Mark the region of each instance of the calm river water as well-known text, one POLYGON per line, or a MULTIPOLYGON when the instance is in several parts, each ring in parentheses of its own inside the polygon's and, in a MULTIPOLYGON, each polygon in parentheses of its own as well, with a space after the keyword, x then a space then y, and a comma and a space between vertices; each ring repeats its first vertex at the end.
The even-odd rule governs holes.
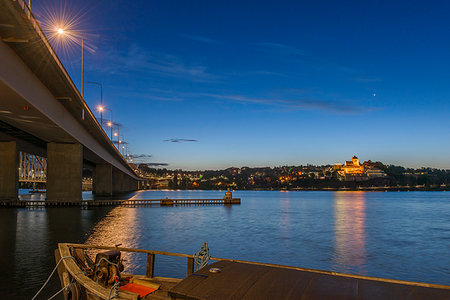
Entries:
MULTIPOLYGON (((70 242, 108 245, 121 244, 126 247, 133 247, 191 254, 198 251, 204 241, 208 242, 212 256, 290 265, 349 273, 450 285, 450 192, 321 192, 237 191, 232 195, 242 199, 242 205, 225 206, 127 207, 82 209, 78 208, 0 209, 0 296, 5 299, 30 299, 49 275, 55 264, 53 254, 58 242, 70 242)), ((129 196, 142 199, 173 198, 221 198, 224 192, 212 191, 141 191, 129 196)), ((183 277, 187 262, 183 259, 167 259, 157 256, 155 272, 157 276, 183 277)), ((145 273, 145 256, 129 256, 125 263, 129 271, 145 273)), ((47 297, 60 288, 55 276, 43 294, 47 297)))

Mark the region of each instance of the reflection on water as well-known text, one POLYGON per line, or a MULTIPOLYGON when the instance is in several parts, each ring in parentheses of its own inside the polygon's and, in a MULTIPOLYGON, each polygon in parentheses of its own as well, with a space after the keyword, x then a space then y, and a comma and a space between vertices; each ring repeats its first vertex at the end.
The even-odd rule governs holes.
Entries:
POLYGON ((290 217, 291 213, 290 208, 290 200, 289 193, 285 192, 284 196, 286 196, 280 202, 281 214, 280 231, 281 229, 283 239, 288 239, 290 236, 290 227, 291 229, 290 222, 290 217))
MULTIPOLYGON (((120 207, 115 207, 93 228, 92 233, 87 239, 85 243, 91 245, 101 245, 108 246, 121 245, 121 247, 133 248, 137 248, 139 239, 142 235, 140 231, 139 221, 137 218, 137 209, 120 207)), ((125 272, 133 272, 138 267, 136 263, 135 254, 124 252, 121 257, 126 261, 125 268, 126 266, 125 272)))
POLYGON ((115 207, 93 228, 92 233, 86 241, 86 244, 97 245, 113 245, 122 244, 123 247, 136 247, 136 243, 140 235, 138 221, 136 218, 137 209, 128 209, 121 207, 115 207))
POLYGON ((335 242, 334 260, 337 270, 347 271, 354 266, 361 273, 365 273, 364 266, 367 258, 365 236, 365 211, 366 207, 365 202, 365 198, 366 192, 335 192, 334 195, 335 242))
MULTIPOLYGON (((381 277, 445 284, 450 284, 450 264, 448 253, 450 246, 450 193, 442 192, 379 193, 367 192, 312 192, 238 191, 233 194, 242 199, 241 205, 226 206, 220 205, 194 205, 167 207, 95 207, 84 209, 77 207, 51 208, 0 208, 0 267, 9 272, 0 272, 0 299, 30 299, 40 287, 55 265, 53 253, 59 242, 65 242, 113 245, 121 243, 125 247, 129 247, 191 254, 199 250, 203 242, 207 241, 213 256, 280 264, 381 277)), ((143 199, 180 198, 220 198, 224 193, 216 191, 143 191, 129 196, 143 199)), ((156 276, 184 277, 186 273, 186 259, 174 259, 157 256, 155 270, 156 276)), ((127 271, 141 274, 145 272, 146 255, 125 256, 127 271)), ((47 298, 61 287, 55 276, 43 293, 47 298)))

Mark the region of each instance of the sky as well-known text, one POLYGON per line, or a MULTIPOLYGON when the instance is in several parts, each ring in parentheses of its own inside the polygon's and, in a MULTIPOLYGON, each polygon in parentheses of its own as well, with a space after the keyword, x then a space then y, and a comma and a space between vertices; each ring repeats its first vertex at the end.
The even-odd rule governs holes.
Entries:
MULTIPOLYGON (((85 43, 85 80, 102 82, 104 106, 113 111, 113 121, 121 124, 120 133, 128 143, 130 154, 144 155, 147 162, 166 164, 169 169, 201 170, 248 166, 267 166, 341 163, 355 155, 362 159, 410 167, 450 168, 450 124, 448 120, 450 109, 450 50, 449 19, 450 1, 170 1, 93 1, 89 0, 71 1, 40 0, 32 2, 34 14, 48 33, 59 16, 71 20, 72 29, 82 33, 85 43)), ((81 47, 73 43, 63 44, 51 41, 76 85, 80 87, 81 47)), ((85 100, 94 112, 100 103, 100 89, 94 85, 85 85, 85 100)))

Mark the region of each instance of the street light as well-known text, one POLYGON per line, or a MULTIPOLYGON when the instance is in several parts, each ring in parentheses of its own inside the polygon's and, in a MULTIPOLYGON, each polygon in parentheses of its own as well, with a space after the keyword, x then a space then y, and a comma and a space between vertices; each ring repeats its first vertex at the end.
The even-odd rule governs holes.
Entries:
POLYGON ((102 84, 97 82, 86 81, 85 83, 92 84, 100 86, 101 92, 101 103, 99 108, 101 117, 101 125, 103 120, 102 118, 103 106, 102 87, 102 84))
MULTIPOLYGON (((81 81, 82 95, 83 100, 84 98, 84 41, 83 36, 80 35, 81 43, 81 81)), ((60 35, 66 35, 66 31, 63 28, 59 27, 56 30, 56 32, 60 35)))
POLYGON ((120 152, 119 144, 121 143, 120 138, 120 124, 116 124, 117 132, 114 133, 114 136, 117 137, 117 148, 120 152))
MULTIPOLYGON (((113 139, 113 127, 112 114, 112 110, 104 107, 102 107, 102 110, 106 110, 110 111, 110 120, 107 124, 108 127, 110 127, 110 138, 112 143, 113 139)), ((102 127, 103 129, 103 126, 102 127)))

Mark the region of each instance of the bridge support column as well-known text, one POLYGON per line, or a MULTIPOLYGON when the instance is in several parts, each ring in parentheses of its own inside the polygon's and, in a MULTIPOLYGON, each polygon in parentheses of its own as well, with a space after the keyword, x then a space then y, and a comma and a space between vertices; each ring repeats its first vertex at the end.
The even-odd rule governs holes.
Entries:
POLYGON ((70 202, 82 200, 82 177, 83 155, 83 149, 81 144, 65 144, 52 142, 47 144, 47 201, 70 202))
POLYGON ((112 176, 112 181, 113 185, 112 190, 113 194, 118 194, 123 193, 125 192, 123 187, 124 185, 124 173, 115 169, 113 169, 112 176))
POLYGON ((105 164, 97 164, 95 170, 94 180, 93 187, 93 191, 94 195, 99 196, 111 196, 113 192, 113 169, 111 165, 105 164))
POLYGON ((15 141, 9 141, 7 142, 0 142, 0 201, 4 202, 15 201, 18 199, 18 155, 17 146, 15 141))
POLYGON ((139 189, 139 181, 130 177, 127 176, 127 185, 126 187, 128 192, 135 191, 139 189))
POLYGON ((112 176, 112 181, 113 185, 112 190, 113 194, 128 193, 126 192, 136 191, 138 188, 138 182, 137 180, 132 178, 120 171, 116 169, 113 169, 112 176))

